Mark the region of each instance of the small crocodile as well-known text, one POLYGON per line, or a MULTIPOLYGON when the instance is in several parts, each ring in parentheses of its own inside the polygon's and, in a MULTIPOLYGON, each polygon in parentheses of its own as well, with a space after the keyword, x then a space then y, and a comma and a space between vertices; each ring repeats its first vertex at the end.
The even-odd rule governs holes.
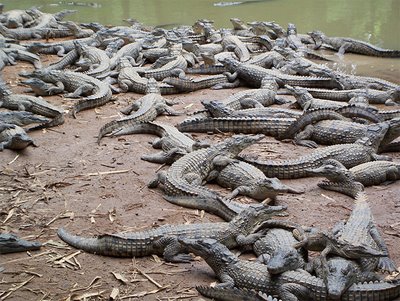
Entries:
POLYGON ((98 145, 102 138, 107 134, 114 134, 122 135, 126 133, 130 133, 130 129, 131 125, 134 125, 139 122, 152 121, 160 114, 179 115, 179 113, 167 107, 175 103, 161 96, 160 89, 156 80, 152 78, 147 80, 146 95, 137 100, 122 111, 123 113, 128 114, 132 111, 136 111, 133 114, 118 120, 115 120, 108 123, 101 127, 97 140, 98 145))
POLYGON ((257 168, 245 162, 237 160, 233 160, 221 170, 218 173, 216 181, 222 187, 233 189, 233 191, 225 198, 231 199, 239 195, 243 195, 248 196, 259 201, 263 201, 269 198, 271 202, 275 201, 277 195, 283 193, 303 193, 284 184, 278 178, 268 178, 257 168))
POLYGON ((200 185, 205 181, 209 181, 216 177, 218 173, 216 168, 221 169, 240 153, 244 149, 262 139, 265 135, 256 135, 252 136, 246 135, 236 135, 210 147, 194 151, 184 156, 172 164, 170 168, 165 172, 158 172, 156 178, 149 183, 149 187, 155 187, 162 183, 167 196, 163 196, 168 201, 177 205, 209 211, 221 217, 226 220, 230 220, 239 212, 244 208, 244 205, 230 201, 224 201, 221 195, 216 192, 200 185))
POLYGON ((17 125, 22 127, 23 126, 28 125, 34 123, 46 123, 50 122, 50 120, 46 118, 35 115, 33 113, 25 111, 11 111, 9 112, 0 112, 0 122, 8 124, 12 124, 17 125))
POLYGON ((261 238, 256 241, 253 245, 253 251, 258 257, 258 261, 267 265, 267 268, 270 274, 279 274, 289 270, 303 269, 308 261, 308 252, 303 248, 295 249, 294 245, 299 242, 294 237, 291 231, 284 229, 276 228, 272 228, 261 238))
POLYGON ((395 181, 400 179, 400 164, 390 161, 377 161, 367 162, 353 167, 348 170, 339 162, 333 159, 328 159, 320 167, 313 169, 309 169, 308 172, 313 175, 327 177, 329 181, 325 181, 318 184, 319 187, 330 190, 338 191, 349 195, 356 198, 357 190, 354 194, 352 189, 348 192, 349 187, 355 182, 361 183, 364 187, 395 181))
POLYGON ((244 81, 249 85, 253 87, 260 88, 262 79, 266 77, 271 77, 275 78, 280 86, 287 84, 294 86, 308 87, 317 88, 342 88, 335 80, 330 78, 301 76, 289 75, 282 73, 276 70, 266 69, 262 67, 250 64, 242 63, 230 58, 225 58, 222 62, 228 69, 232 74, 228 77, 230 81, 234 81, 237 77, 244 81))
POLYGON ((1 234, 0 235, 0 254, 12 253, 17 252, 21 252, 39 250, 41 247, 41 243, 37 242, 32 242, 21 239, 16 236, 17 235, 7 233, 3 233, 1 234))
POLYGON ((315 42, 317 49, 326 44, 328 47, 337 51, 341 54, 348 52, 360 54, 365 55, 381 57, 400 57, 400 50, 383 49, 363 41, 350 38, 336 37, 330 37, 326 36, 323 32, 319 31, 314 31, 309 33, 315 42))
POLYGON ((190 238, 195 238, 204 237, 213 238, 230 248, 249 245, 259 238, 260 234, 254 234, 253 230, 260 223, 285 210, 287 208, 280 206, 254 207, 250 206, 239 214, 229 222, 174 225, 164 225, 157 228, 139 232, 115 234, 105 234, 95 238, 88 238, 72 235, 62 228, 58 229, 58 235, 62 240, 75 247, 91 253, 108 256, 125 257, 135 257, 146 256, 154 254, 159 255, 163 255, 164 260, 174 262, 188 262, 191 258, 186 248, 180 245, 177 238, 182 236, 190 238))
POLYGON ((28 78, 27 80, 21 81, 22 84, 30 86, 32 91, 34 92, 36 96, 48 96, 52 95, 61 94, 64 90, 64 86, 59 82, 55 84, 49 83, 47 83, 38 78, 28 78))
POLYGON ((112 96, 111 90, 108 84, 90 76, 76 72, 60 70, 51 70, 41 69, 33 72, 32 77, 36 77, 46 82, 49 82, 57 85, 61 82, 63 85, 65 90, 71 92, 68 97, 76 98, 85 93, 85 94, 91 91, 91 95, 82 98, 73 106, 72 113, 73 117, 80 111, 101 106, 110 101, 112 96))
POLYGON ((229 88, 233 88, 238 86, 239 82, 230 83, 225 75, 215 75, 211 76, 193 79, 183 79, 175 77, 168 77, 163 79, 163 83, 165 83, 174 87, 180 92, 186 92, 184 93, 196 91, 201 89, 212 88, 216 86, 221 87, 229 88))
MULTIPOLYGON (((303 270, 299 269, 295 271, 287 271, 274 277, 270 275, 266 266, 256 262, 241 260, 236 256, 227 248, 213 239, 196 239, 178 238, 178 241, 196 255, 201 256, 212 269, 221 282, 214 287, 218 289, 232 288, 236 287, 240 289, 244 288, 278 296, 283 300, 288 301, 310 300, 319 301, 328 301, 327 289, 322 279, 313 276, 303 270)), ((379 281, 371 283, 360 283, 354 284, 342 295, 342 300, 366 301, 371 300, 388 301, 393 300, 400 295, 400 281, 396 280, 392 282, 379 281)))
POLYGON ((15 150, 21 150, 25 148, 30 145, 35 145, 31 137, 28 136, 24 129, 16 125, 12 124, 0 123, 0 151, 3 151, 4 148, 15 150))

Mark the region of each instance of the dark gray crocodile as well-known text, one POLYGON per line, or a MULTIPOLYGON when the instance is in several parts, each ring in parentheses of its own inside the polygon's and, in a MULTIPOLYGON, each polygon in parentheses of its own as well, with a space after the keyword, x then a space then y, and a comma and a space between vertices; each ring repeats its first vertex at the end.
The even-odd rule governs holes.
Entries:
POLYGON ((25 28, 9 29, 0 23, 0 32, 3 36, 17 40, 43 39, 52 38, 59 38, 71 36, 73 34, 66 28, 60 28, 62 29, 54 28, 25 28))
POLYGON ((107 134, 115 134, 122 135, 126 133, 130 133, 130 129, 131 125, 135 125, 139 122, 152 121, 160 114, 179 115, 179 113, 167 107, 175 103, 161 96, 160 89, 156 80, 152 78, 147 80, 146 96, 145 95, 123 110, 123 113, 128 114, 134 111, 133 114, 118 120, 115 120, 108 123, 101 127, 97 140, 97 144, 107 134))
POLYGON ((163 83, 165 83, 174 87, 180 92, 191 92, 196 91, 201 89, 212 88, 216 86, 221 87, 228 88, 233 88, 238 86, 239 82, 230 83, 225 75, 217 75, 199 78, 193 79, 183 79, 175 77, 168 77, 163 79, 163 83))
POLYGON ((64 90, 64 86, 59 82, 55 83, 57 84, 47 83, 38 78, 29 78, 20 82, 23 83, 21 84, 28 85, 35 94, 37 96, 48 96, 52 95, 61 94, 64 90))
POLYGON ((231 199, 239 195, 243 195, 248 196, 259 201, 263 201, 267 199, 271 199, 269 201, 274 202, 278 194, 287 193, 302 193, 302 192, 284 184, 278 178, 268 178, 258 169, 252 165, 242 161, 234 160, 227 165, 221 170, 218 173, 216 181, 220 186, 232 189, 232 192, 227 197, 227 199, 231 199))
POLYGON ((80 111, 101 106, 110 101, 112 96, 111 90, 108 84, 90 76, 76 72, 59 70, 51 70, 41 69, 33 72, 32 76, 40 79, 46 82, 57 84, 61 82, 64 86, 64 90, 71 92, 68 97, 76 98, 83 94, 87 94, 90 90, 90 95, 79 99, 72 109, 72 115, 74 116, 80 111))
MULTIPOLYGON (((303 270, 287 271, 274 277, 270 275, 266 266, 256 262, 241 260, 230 251, 223 245, 212 239, 197 239, 178 238, 179 242, 186 247, 194 254, 202 257, 213 270, 217 277, 222 283, 216 285, 215 288, 243 288, 263 292, 268 294, 277 295, 283 300, 288 301, 310 300, 319 301, 325 301, 329 300, 323 280, 313 276, 303 270)), ((387 301, 393 300, 400 295, 400 281, 388 282, 380 281, 371 283, 361 283, 353 284, 343 295, 341 300, 347 300, 361 301, 372 300, 387 301)))
POLYGON ((48 123, 43 124, 43 126, 50 127, 59 125, 64 123, 64 115, 63 110, 49 103, 41 98, 29 95, 21 94, 13 94, 2 80, 0 80, 0 107, 6 108, 12 110, 28 111, 37 114, 48 117, 53 119, 48 123))
POLYGON ((62 228, 58 229, 58 234, 61 239, 71 245, 84 251, 100 255, 122 257, 135 257, 148 256, 154 254, 159 255, 163 255, 164 260, 174 262, 188 262, 191 258, 186 248, 180 245, 177 238, 182 236, 192 238, 206 237, 215 239, 230 248, 249 245, 259 238, 260 234, 254 234, 253 230, 261 222, 285 210, 285 207, 280 206, 256 207, 249 206, 229 222, 174 225, 164 225, 157 228, 139 232, 115 234, 103 234, 96 238, 87 238, 73 235, 67 232, 62 228))
POLYGON ((308 260, 308 252, 303 248, 295 249, 294 245, 299 242, 294 237, 291 231, 284 229, 276 228, 272 228, 261 238, 253 244, 253 251, 258 257, 258 261, 267 265, 267 268, 270 274, 279 274, 291 270, 301 269, 305 268, 306 263, 308 260))
POLYGON ((321 46, 326 45, 330 48, 335 50, 342 54, 348 52, 366 55, 372 56, 385 57, 400 57, 400 50, 393 50, 380 48, 369 43, 363 41, 350 38, 338 37, 329 37, 320 31, 313 31, 308 34, 315 40, 316 48, 320 48, 321 46))
POLYGON ((367 138, 357 140, 355 143, 334 145, 318 149, 311 153, 300 157, 296 159, 292 159, 279 161, 269 160, 263 161, 251 158, 247 156, 241 156, 245 161, 259 168, 268 177, 276 177, 280 179, 298 178, 310 176, 310 174, 306 171, 311 168, 315 168, 323 164, 324 161, 331 158, 336 159, 348 168, 367 162, 375 160, 382 160, 387 159, 387 156, 381 156, 376 154, 376 149, 371 145, 371 141, 367 138))
POLYGON ((155 187, 162 183, 166 194, 165 199, 170 202, 177 205, 209 211, 221 217, 226 220, 230 220, 239 212, 243 209, 243 205, 230 201, 224 201, 221 195, 201 185, 205 180, 211 180, 217 176, 215 169, 220 169, 226 165, 244 149, 262 139, 265 136, 261 135, 250 136, 248 135, 236 135, 208 148, 200 149, 192 152, 184 156, 172 164, 170 168, 165 172, 159 172, 156 178, 150 182, 149 187, 155 187))
POLYGON ((28 125, 34 123, 46 123, 50 122, 50 120, 46 118, 35 115, 33 113, 25 111, 12 111, 8 112, 0 112, 0 122, 8 124, 12 124, 20 126, 23 126, 28 125))
MULTIPOLYGON (((147 79, 140 76, 137 72, 136 68, 132 67, 132 66, 128 58, 122 57, 119 61, 116 70, 118 70, 118 84, 122 92, 127 92, 129 91, 141 94, 146 94, 147 79)), ((170 85, 161 82, 159 85, 160 92, 162 95, 167 94, 175 94, 179 93, 179 90, 170 85)))
POLYGON ((28 241, 21 239, 20 238, 13 234, 6 233, 2 233, 1 235, 0 233, 0 254, 12 253, 17 252, 21 252, 39 250, 41 247, 41 243, 28 241))
POLYGON ((395 181, 400 179, 400 164, 390 161, 377 161, 367 162, 353 167, 348 170, 339 161, 332 159, 328 159, 320 167, 308 170, 309 173, 314 175, 327 177, 329 181, 325 181, 318 184, 319 187, 330 190, 338 191, 349 195, 353 197, 357 196, 358 191, 352 188, 354 182, 361 183, 364 187, 395 181))
POLYGON ((3 151, 4 148, 15 150, 21 150, 25 149, 28 145, 35 145, 31 137, 28 136, 24 129, 16 125, 12 124, 0 123, 0 151, 3 151))
POLYGON ((280 72, 276 70, 268 69, 258 66, 250 64, 242 63, 230 58, 225 58, 222 62, 228 69, 232 74, 228 77, 231 82, 237 78, 242 80, 252 87, 260 88, 262 79, 266 77, 272 77, 277 80, 278 84, 281 86, 288 84, 294 86, 308 87, 317 88, 342 88, 335 80, 330 78, 289 75, 280 72))
MULTIPOLYGON (((206 146, 203 144, 195 141, 187 135, 180 132, 173 126, 167 124, 155 122, 139 122, 129 126, 129 130, 123 132, 126 134, 147 134, 156 135, 160 137, 156 139, 152 142, 152 146, 155 148, 161 149, 161 151, 155 154, 146 154, 141 156, 141 159, 150 162, 162 164, 171 164, 186 154, 198 148, 206 146)), ((120 135, 119 131, 115 135, 116 136, 120 135)))

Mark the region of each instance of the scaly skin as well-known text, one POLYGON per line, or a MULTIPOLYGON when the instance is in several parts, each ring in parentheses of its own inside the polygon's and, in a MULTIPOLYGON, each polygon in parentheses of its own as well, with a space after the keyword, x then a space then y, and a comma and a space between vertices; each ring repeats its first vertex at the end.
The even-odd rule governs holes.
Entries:
POLYGON ((233 50, 241 62, 245 62, 249 60, 250 60, 250 53, 246 46, 237 36, 230 34, 226 33, 223 37, 222 42, 221 42, 225 49, 228 50, 233 50))
POLYGON ((142 122, 153 121, 158 115, 162 114, 177 115, 178 113, 168 108, 168 105, 172 105, 173 103, 161 96, 157 82, 153 79, 148 79, 146 88, 147 90, 147 94, 136 101, 122 112, 130 114, 129 113, 134 110, 135 112, 127 117, 117 120, 112 121, 106 124, 100 129, 97 141, 98 145, 102 138, 107 134, 115 134, 122 135, 131 131, 131 127, 136 125, 137 123, 142 122))
POLYGON ((43 69, 32 72, 33 77, 37 77, 43 81, 55 84, 60 82, 64 85, 64 89, 72 93, 72 97, 78 97, 83 92, 81 88, 91 89, 93 93, 89 96, 81 98, 74 106, 72 110, 72 114, 74 117, 76 113, 80 111, 101 106, 110 101, 112 96, 111 90, 108 84, 100 81, 97 79, 87 75, 75 72, 68 71, 54 70, 50 71, 43 69))
POLYGON ((77 42, 76 44, 76 48, 81 57, 88 60, 92 65, 95 65, 95 67, 90 66, 89 70, 82 72, 85 74, 99 79, 103 79, 110 74, 110 66, 111 64, 110 59, 104 51, 95 47, 93 47, 77 42))
POLYGON ((315 77, 298 76, 292 75, 287 75, 275 70, 268 69, 258 66, 244 63, 240 63, 234 59, 226 58, 221 62, 226 66, 230 72, 233 72, 231 80, 238 78, 244 81, 249 85, 256 88, 260 87, 263 78, 268 77, 276 78, 280 85, 281 86, 288 84, 293 86, 297 86, 319 88, 340 88, 337 83, 333 80, 329 78, 315 77))
POLYGON ((374 148, 363 144, 370 142, 365 140, 366 141, 358 141, 352 144, 339 144, 319 149, 307 155, 302 156, 296 159, 293 159, 278 161, 269 160, 263 161, 246 157, 242 157, 245 161, 257 167, 264 172, 267 177, 276 177, 280 179, 286 179, 306 177, 310 175, 307 170, 311 168, 315 168, 321 165, 327 159, 333 158, 340 162, 348 168, 377 159, 382 159, 375 152, 374 148))
POLYGON ((196 79, 183 79, 172 77, 168 77, 163 79, 163 83, 165 83, 174 87, 180 92, 191 92, 196 91, 202 89, 210 88, 216 85, 224 85, 230 83, 225 75, 216 75, 214 76, 204 77, 196 79))
MULTIPOLYGON (((288 301, 297 301, 310 299, 316 301, 328 301, 327 289, 322 279, 312 276, 303 270, 287 271, 276 277, 271 277, 266 266, 259 263, 242 260, 237 257, 224 246, 211 239, 200 240, 180 238, 179 242, 186 247, 191 252, 198 256, 201 256, 214 271, 217 277, 222 283, 216 285, 217 288, 243 288, 263 292, 268 294, 277 295, 283 300, 288 301)), ((358 284, 353 284, 343 295, 341 300, 366 301, 370 300, 385 301, 395 300, 396 297, 400 295, 400 281, 392 282, 381 282, 358 284)))
POLYGON ((134 43, 129 43, 125 45, 120 49, 118 51, 111 59, 111 64, 110 68, 113 69, 116 67, 122 57, 130 57, 136 60, 139 56, 139 55, 142 50, 142 42, 132 42, 134 43))
POLYGON ((23 252, 36 250, 40 249, 41 245, 39 242, 32 242, 21 239, 16 236, 12 234, 11 234, 4 233, 0 234, 0 254, 12 253, 17 252, 23 252))
POLYGON ((267 265, 267 268, 270 274, 279 274, 289 270, 304 269, 307 259, 307 252, 304 248, 297 249, 293 247, 298 241, 294 237, 291 231, 284 229, 272 228, 261 238, 253 244, 253 251, 258 257, 258 261, 267 265))
POLYGON ((71 36, 72 34, 68 29, 46 28, 25 28, 9 29, 0 23, 0 33, 6 37, 18 40, 22 40, 39 39, 51 37, 52 38, 59 38, 71 36))
MULTIPOLYGON (((153 142, 153 147, 162 149, 158 154, 146 154, 141 157, 142 160, 162 164, 171 164, 186 154, 189 153, 195 149, 197 143, 192 139, 186 135, 180 132, 173 126, 166 124, 154 122, 141 122, 130 126, 129 131, 124 131, 124 134, 147 134, 156 135, 160 137, 153 142)), ((120 135, 117 132, 115 136, 120 135)))
POLYGON ((64 90, 63 85, 58 84, 60 85, 58 86, 54 84, 48 83, 47 83, 37 78, 30 78, 28 79, 20 82, 23 84, 30 86, 32 90, 35 94, 37 96, 47 96, 59 94, 63 92, 64 90))
POLYGON ((259 201, 263 201, 269 198, 271 202, 274 201, 277 195, 283 193, 302 193, 284 184, 276 178, 268 178, 257 168, 245 162, 234 160, 221 170, 218 174, 216 181, 220 186, 232 189, 232 192, 227 197, 227 199, 231 199, 239 195, 243 195, 248 196, 259 201))
POLYGON ((216 167, 221 168, 228 163, 244 149, 254 143, 263 138, 263 135, 250 136, 242 135, 237 135, 223 141, 211 147, 194 151, 184 156, 173 164, 165 173, 158 173, 158 177, 149 184, 152 187, 156 187, 159 183, 163 184, 165 193, 168 195, 165 197, 169 202, 183 206, 210 211, 226 220, 230 220, 245 207, 232 201, 225 202, 219 194, 200 185, 206 180, 211 180, 217 176, 216 167))
POLYGON ((34 145, 32 138, 27 135, 24 129, 16 125, 10 124, 0 123, 0 151, 3 151, 4 148, 15 150, 20 150, 24 149, 31 144, 34 145))
POLYGON ((24 126, 33 123, 45 123, 49 122, 49 119, 37 116, 30 112, 22 111, 13 111, 9 112, 0 112, 0 120, 2 123, 18 125, 19 126, 24 126))
POLYGON ((221 288, 201 286, 196 286, 196 290, 202 295, 206 297, 211 298, 214 300, 225 301, 283 301, 272 297, 273 296, 262 294, 263 293, 258 293, 252 290, 233 288, 221 288))
POLYGON ((84 251, 101 255, 123 257, 135 257, 152 255, 153 254, 162 255, 166 261, 182 261, 187 262, 191 257, 181 253, 187 253, 187 249, 183 247, 178 243, 177 238, 181 236, 192 238, 207 237, 216 239, 225 245, 229 248, 234 248, 240 246, 244 246, 252 243, 261 236, 257 234, 252 234, 253 230, 260 223, 281 212, 287 208, 280 206, 269 206, 264 208, 258 207, 249 207, 236 216, 232 221, 228 222, 175 225, 166 225, 153 229, 145 231, 130 233, 107 235, 109 234, 102 235, 97 238, 87 238, 71 235, 62 228, 57 231, 60 238, 69 244, 84 251))
POLYGON ((149 78, 153 78, 157 80, 162 80, 165 78, 172 76, 179 76, 180 78, 184 77, 184 71, 187 67, 187 63, 185 58, 181 55, 178 55, 175 60, 169 62, 163 66, 159 68, 155 69, 150 69, 140 72, 139 70, 138 73, 140 74, 144 77, 149 78))
POLYGON ((314 31, 310 33, 310 35, 316 43, 317 47, 319 47, 323 44, 327 44, 328 46, 341 53, 350 52, 365 55, 381 57, 400 57, 400 51, 398 50, 383 49, 363 41, 350 38, 338 37, 328 37, 320 31, 314 31))

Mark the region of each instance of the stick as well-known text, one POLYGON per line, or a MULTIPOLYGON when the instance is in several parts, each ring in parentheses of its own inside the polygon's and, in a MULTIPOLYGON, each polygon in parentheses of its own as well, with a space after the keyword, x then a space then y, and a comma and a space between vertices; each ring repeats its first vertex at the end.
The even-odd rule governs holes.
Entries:
POLYGON ((83 175, 80 176, 95 176, 106 175, 115 174, 126 173, 130 171, 130 169, 126 169, 128 170, 121 170, 107 171, 92 173, 90 173, 83 175))
POLYGON ((164 287, 157 282, 151 277, 144 272, 140 269, 138 267, 134 268, 145 277, 151 282, 155 285, 160 289, 164 287))

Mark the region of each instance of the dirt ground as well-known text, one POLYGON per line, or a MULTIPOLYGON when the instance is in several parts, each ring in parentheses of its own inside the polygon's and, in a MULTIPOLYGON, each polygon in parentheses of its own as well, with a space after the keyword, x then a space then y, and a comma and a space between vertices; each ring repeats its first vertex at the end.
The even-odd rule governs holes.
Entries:
MULTIPOLYGON (((64 227, 72 233, 91 237, 98 234, 141 230, 166 224, 214 222, 221 219, 210 214, 175 206, 165 201, 160 190, 149 190, 146 185, 160 166, 139 159, 142 154, 157 152, 147 143, 155 138, 147 135, 134 135, 102 139, 100 147, 96 143, 97 133, 103 124, 120 116, 119 110, 129 103, 138 99, 141 95, 130 93, 116 96, 116 100, 102 107, 78 113, 77 120, 67 117, 65 124, 58 127, 30 133, 37 145, 20 152, 5 150, 0 154, 0 226, 2 232, 12 232, 25 239, 40 241, 44 246, 38 251, 1 255, 0 264, 5 270, 0 274, 0 300, 108 300, 111 294, 117 294, 116 300, 202 300, 194 288, 198 284, 208 285, 215 281, 212 271, 200 258, 188 264, 176 264, 166 263, 158 257, 132 258, 111 258, 86 253, 67 246, 57 237, 56 232, 59 227, 64 227)), ((302 224, 327 229, 348 216, 352 206, 352 199, 337 193, 322 190, 317 186, 318 178, 283 181, 298 189, 305 190, 303 195, 279 195, 277 204, 288 204, 287 219, 302 224)), ((395 183, 387 186, 371 187, 366 189, 375 219, 395 262, 400 266, 400 184, 395 183)), ((185 118, 187 113, 195 111, 202 99, 222 99, 244 88, 232 90, 205 90, 187 94, 166 96, 179 102, 174 108, 186 114, 174 117, 159 116, 157 120, 174 124, 185 118)), ((313 150, 278 141, 268 137, 246 151, 271 159, 292 158, 313 150)), ((22 93, 26 88, 19 85, 18 71, 33 68, 24 62, 3 70, 3 76, 15 93, 22 93)), ((66 109, 71 107, 73 101, 59 96, 45 99, 66 109)), ((224 135, 206 135, 194 134, 197 138, 211 141, 220 140, 224 135)), ((390 72, 386 70, 381 73, 389 74, 390 79, 399 81, 398 68, 390 72)), ((396 161, 400 160, 400 153, 390 154, 396 161)), ((242 201, 251 201, 243 197, 242 201)))

